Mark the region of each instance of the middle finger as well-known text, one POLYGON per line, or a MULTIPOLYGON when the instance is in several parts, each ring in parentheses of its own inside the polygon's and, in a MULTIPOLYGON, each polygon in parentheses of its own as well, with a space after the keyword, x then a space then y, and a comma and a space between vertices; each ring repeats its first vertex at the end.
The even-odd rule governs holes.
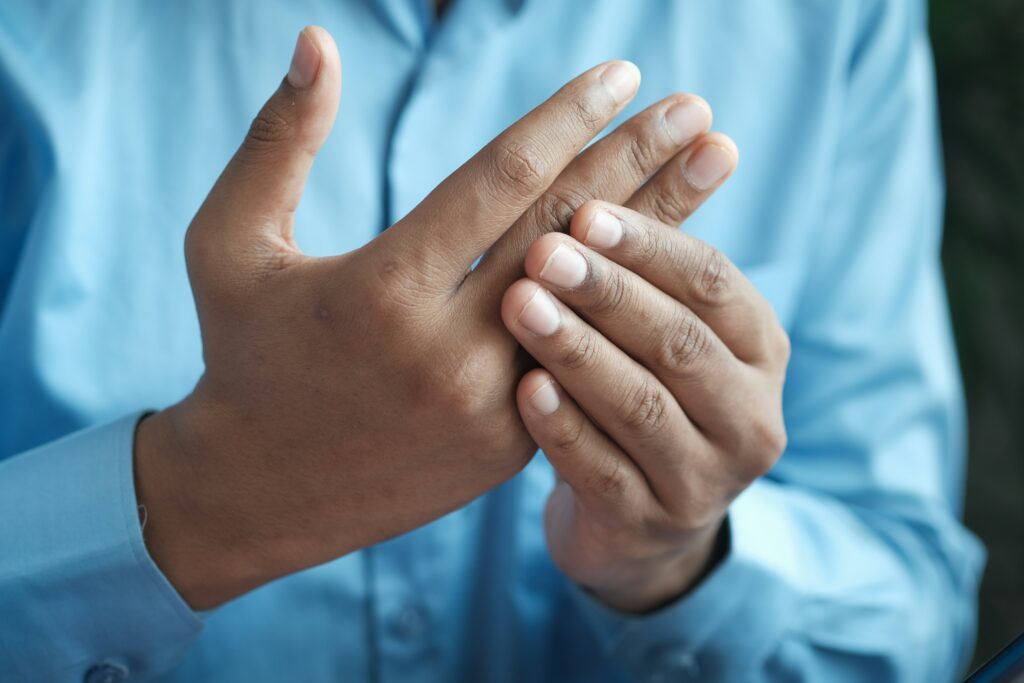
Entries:
POLYGON ((532 205, 484 257, 481 263, 467 278, 483 303, 488 306, 496 293, 505 289, 521 272, 523 253, 537 237, 549 232, 567 229, 574 212, 591 198, 624 203, 660 168, 682 149, 701 138, 711 125, 711 109, 704 100, 694 95, 677 94, 658 102, 633 117, 576 157, 540 199, 532 205))

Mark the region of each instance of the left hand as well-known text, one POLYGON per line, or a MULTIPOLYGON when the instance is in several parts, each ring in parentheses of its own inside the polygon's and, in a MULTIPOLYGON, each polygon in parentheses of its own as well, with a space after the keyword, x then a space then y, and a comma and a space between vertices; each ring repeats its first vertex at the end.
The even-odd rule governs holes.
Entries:
MULTIPOLYGON (((771 468, 786 446, 781 399, 790 341, 768 303, 734 265, 712 247, 636 210, 592 201, 575 213, 569 235, 545 234, 532 245, 525 260, 527 276, 507 289, 501 314, 509 330, 542 367, 527 373, 518 386, 518 405, 524 424, 560 476, 544 514, 547 540, 554 561, 566 575, 615 609, 633 613, 648 612, 687 592, 713 564, 713 549, 730 502, 748 485, 771 468)), ((712 190, 680 182, 678 211, 633 207, 679 224, 712 190)), ((736 159, 731 140, 713 137, 705 143, 736 159)))

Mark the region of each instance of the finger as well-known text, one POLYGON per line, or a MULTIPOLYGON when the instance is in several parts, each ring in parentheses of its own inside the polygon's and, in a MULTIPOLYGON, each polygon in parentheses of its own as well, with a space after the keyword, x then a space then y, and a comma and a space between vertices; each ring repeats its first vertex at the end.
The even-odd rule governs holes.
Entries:
POLYGON ((635 464, 622 450, 597 428, 568 395, 560 388, 552 375, 543 369, 535 369, 523 377, 518 386, 517 401, 522 419, 531 436, 544 453, 558 475, 572 488, 579 500, 586 505, 610 505, 621 507, 623 501, 642 501, 652 494, 642 473, 635 464))
POLYGON ((472 264, 551 184, 581 149, 609 123, 633 97, 639 85, 639 71, 630 62, 614 61, 597 66, 579 76, 501 134, 444 181, 418 206, 382 236, 394 248, 402 249, 406 260, 417 262, 421 269, 434 275, 446 276, 452 289, 460 283, 472 264))
POLYGON ((732 426, 731 417, 745 412, 750 400, 748 385, 759 387, 754 371, 741 363, 709 327, 691 310, 632 272, 588 249, 566 234, 548 234, 532 245, 525 259, 526 273, 571 308, 613 344, 644 366, 672 393, 685 413, 706 432, 719 436, 730 433, 732 426))
POLYGON ((625 203, 627 207, 671 226, 677 226, 684 221, 730 177, 738 162, 738 150, 731 139, 721 134, 713 133, 705 136, 681 152, 641 189, 625 203))
POLYGON ((292 239, 293 215, 298 204, 314 157, 333 125, 339 101, 341 84, 341 66, 336 46, 328 31, 318 27, 307 27, 300 33, 288 74, 254 120, 241 146, 230 161, 197 215, 197 230, 207 228, 215 230, 232 243, 260 238, 288 248, 295 248, 292 239))
POLYGON ((537 237, 552 231, 565 231, 574 212, 589 199, 600 199, 616 203, 624 203, 667 161, 707 131, 711 124, 711 109, 704 100, 694 95, 681 94, 667 98, 649 107, 627 121, 576 157, 552 185, 498 241, 466 280, 489 303, 496 292, 503 291, 522 271, 522 259, 528 247, 537 237))
POLYGON ((702 241, 629 209, 601 202, 593 202, 583 207, 574 216, 570 231, 574 238, 643 278, 656 287, 688 307, 703 320, 737 357, 750 364, 779 368, 788 358, 788 339, 778 322, 771 306, 734 264, 718 250, 702 241))
POLYGON ((659 500, 669 500, 690 458, 706 452, 707 444, 681 409, 671 394, 650 372, 612 344, 537 284, 529 280, 519 280, 508 289, 502 303, 502 317, 507 328, 532 357, 550 372, 600 428, 634 459, 647 476, 659 500))

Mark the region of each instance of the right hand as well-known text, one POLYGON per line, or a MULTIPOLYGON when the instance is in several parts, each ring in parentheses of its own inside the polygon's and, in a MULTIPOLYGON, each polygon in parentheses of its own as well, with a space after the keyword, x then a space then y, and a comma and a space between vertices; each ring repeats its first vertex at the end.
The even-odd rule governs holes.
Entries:
POLYGON ((536 449, 520 420, 514 397, 524 358, 499 318, 503 291, 522 273, 523 254, 538 235, 566 227, 573 211, 592 197, 625 204, 666 221, 674 200, 671 189, 683 168, 668 162, 707 131, 711 112, 698 97, 675 95, 652 106, 579 155, 580 150, 633 98, 639 75, 629 63, 609 62, 584 73, 503 133, 448 178, 406 217, 364 247, 340 256, 313 258, 300 253, 293 239, 293 216, 314 156, 332 128, 340 93, 341 67, 334 41, 323 29, 307 28, 300 36, 290 72, 266 105, 190 225, 186 239, 186 259, 202 332, 205 373, 186 399, 141 421, 135 446, 138 500, 147 507, 146 542, 151 555, 182 596, 196 609, 207 609, 280 576, 318 564, 418 527, 464 504, 520 471, 536 449))

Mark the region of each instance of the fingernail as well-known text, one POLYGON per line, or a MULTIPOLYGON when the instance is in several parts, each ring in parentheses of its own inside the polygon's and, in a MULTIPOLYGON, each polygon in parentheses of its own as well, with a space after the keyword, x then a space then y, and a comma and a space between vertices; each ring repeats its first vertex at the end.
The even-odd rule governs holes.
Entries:
POLYGON ((723 147, 715 144, 706 144, 696 151, 686 164, 685 175, 690 185, 699 191, 705 191, 713 187, 732 169, 734 162, 733 155, 723 147))
POLYGON ((596 211, 584 237, 584 243, 590 246, 602 249, 612 248, 618 245, 623 236, 623 229, 620 221, 610 214, 604 211, 596 211))
POLYGON ((287 76, 287 79, 292 86, 298 89, 306 89, 312 85, 317 76, 321 60, 320 52, 307 33, 305 28, 299 34, 287 76))
POLYGON ((538 287, 534 294, 523 307, 518 317, 518 322, 535 334, 545 336, 552 334, 558 329, 560 322, 559 312, 548 294, 538 287))
POLYGON ((601 72, 600 79, 609 90, 616 102, 621 104, 630 99, 638 89, 640 81, 640 71, 633 63, 622 61, 612 63, 601 72))
POLYGON ((541 279, 560 288, 570 288, 575 287, 582 283, 587 273, 587 262, 577 251, 560 244, 550 255, 539 273, 541 279))
POLYGON ((558 408, 560 404, 558 394, 553 384, 549 379, 529 397, 529 402, 536 411, 542 415, 547 416, 553 414, 558 408))
POLYGON ((710 126, 711 116, 709 108, 698 100, 689 100, 672 105, 665 113, 665 122, 668 133, 675 144, 681 145, 691 140, 704 131, 710 126))

